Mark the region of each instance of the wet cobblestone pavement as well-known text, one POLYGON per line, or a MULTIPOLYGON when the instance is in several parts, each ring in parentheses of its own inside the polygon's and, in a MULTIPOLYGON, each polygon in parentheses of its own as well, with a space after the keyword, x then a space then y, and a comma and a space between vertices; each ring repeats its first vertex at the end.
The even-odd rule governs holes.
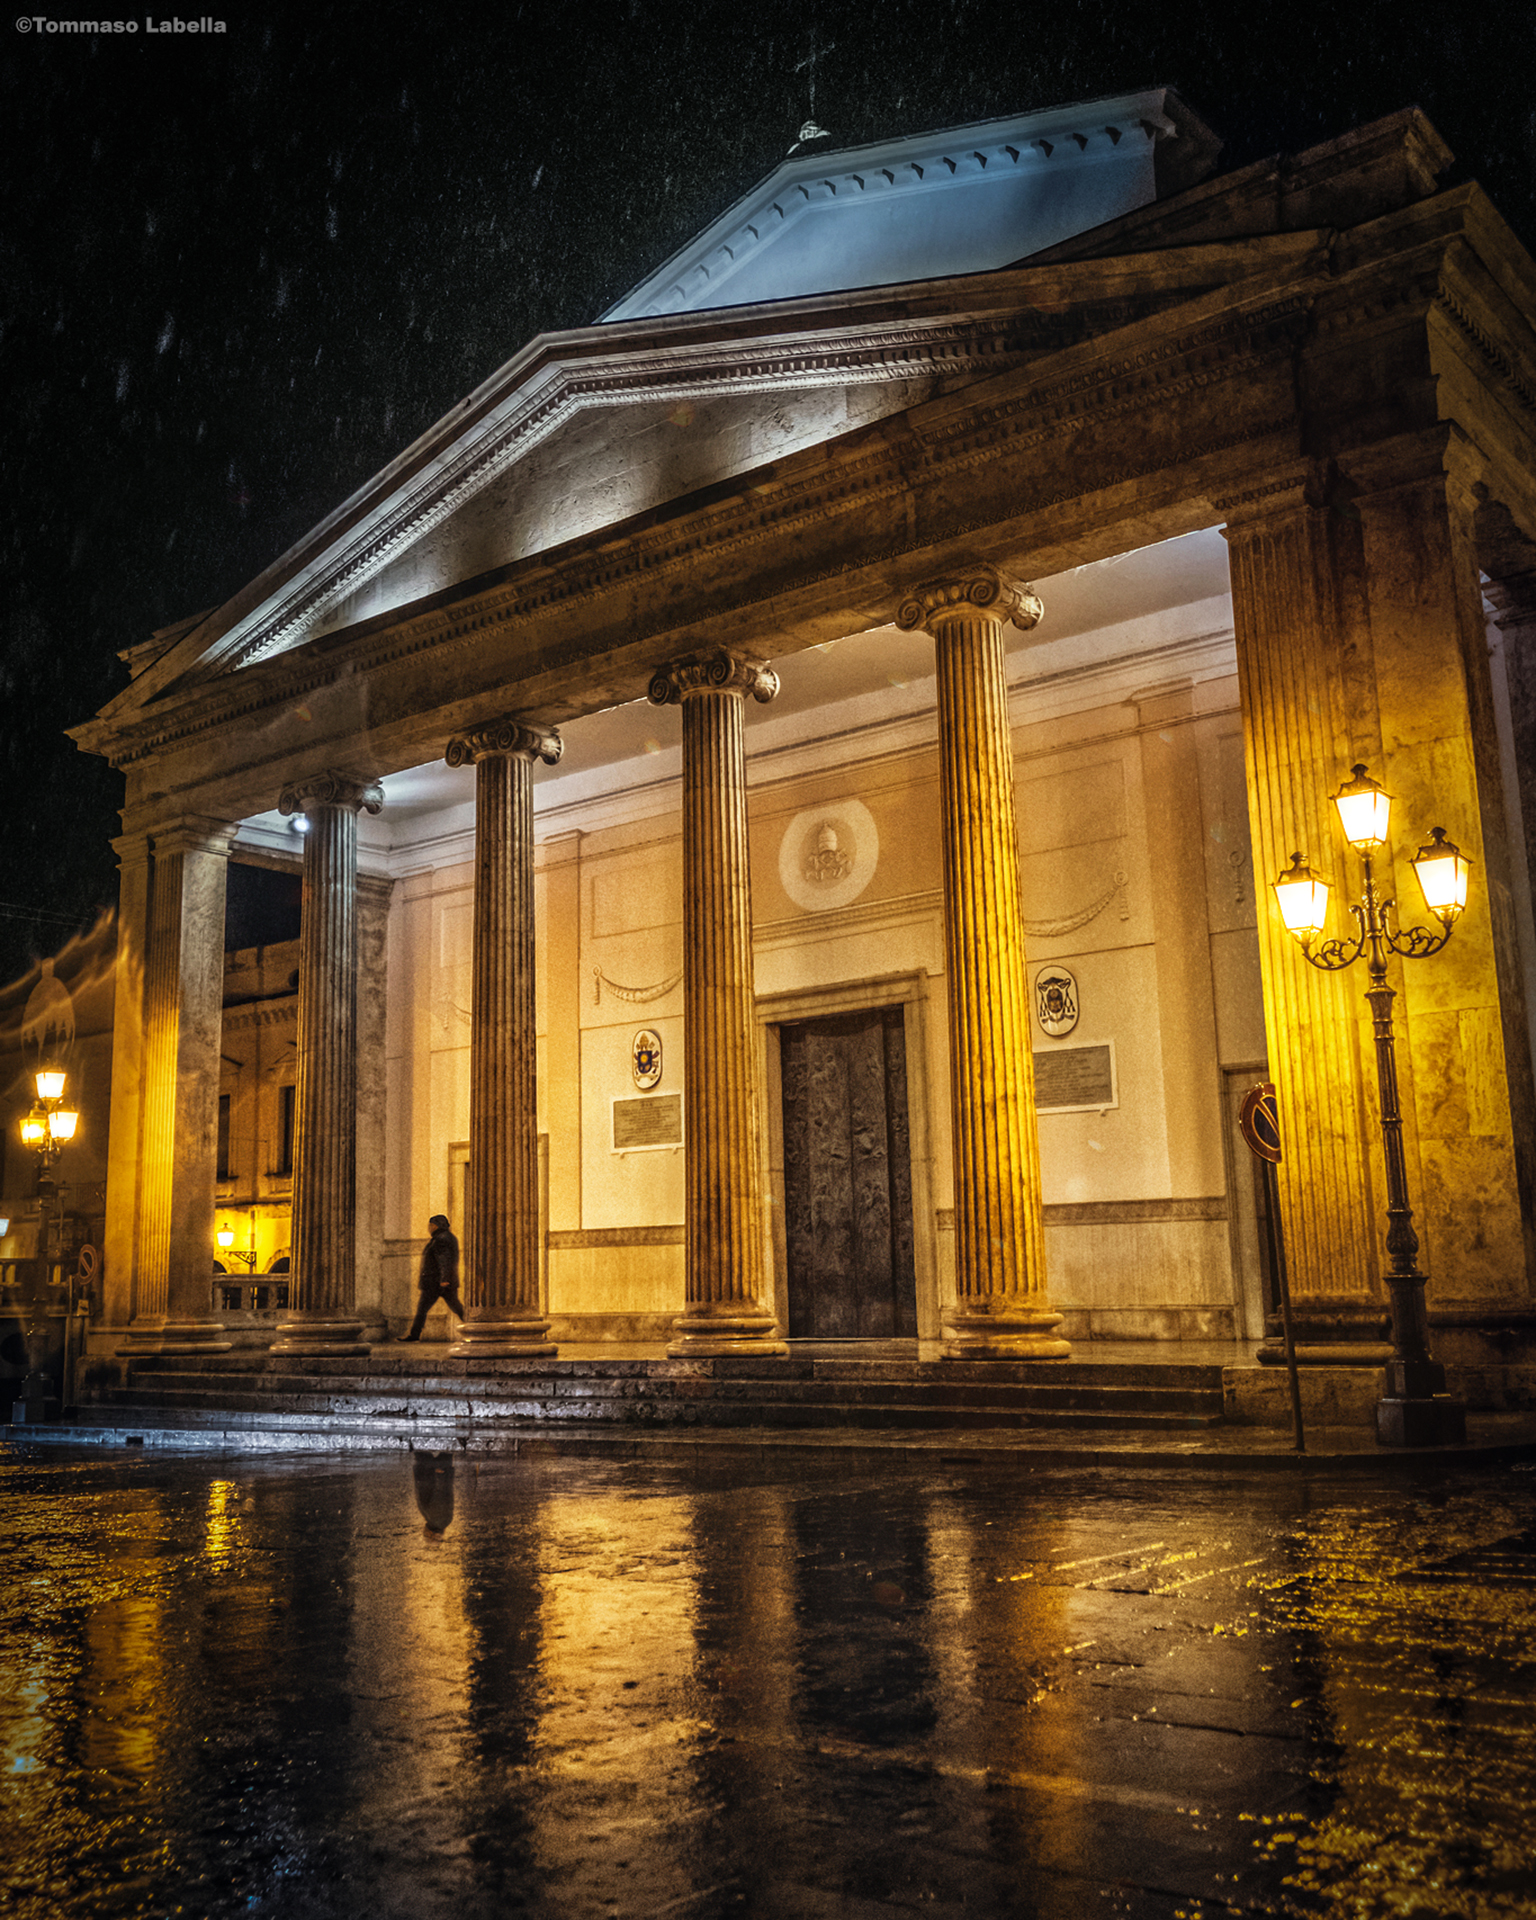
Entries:
POLYGON ((175 1915, 481 1920, 481 1916, 1167 1915, 1499 1916, 1536 1913, 1536 1475, 1518 1465, 1441 1478, 1316 1481, 863 1465, 804 1455, 703 1469, 553 1459, 276 1461, 87 1455, 40 1449, 0 1455, 4 1610, 0 1622, 0 1910, 17 1920, 175 1915))

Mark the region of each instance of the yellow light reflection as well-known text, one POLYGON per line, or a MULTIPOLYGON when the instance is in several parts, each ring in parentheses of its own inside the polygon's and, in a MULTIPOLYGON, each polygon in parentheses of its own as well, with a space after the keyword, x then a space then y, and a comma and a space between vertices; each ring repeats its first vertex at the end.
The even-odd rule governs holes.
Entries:
POLYGON ((236 1482, 219 1480, 209 1484, 205 1515, 205 1551, 211 1562, 220 1563, 228 1560, 239 1543, 239 1518, 234 1509, 238 1490, 236 1482))

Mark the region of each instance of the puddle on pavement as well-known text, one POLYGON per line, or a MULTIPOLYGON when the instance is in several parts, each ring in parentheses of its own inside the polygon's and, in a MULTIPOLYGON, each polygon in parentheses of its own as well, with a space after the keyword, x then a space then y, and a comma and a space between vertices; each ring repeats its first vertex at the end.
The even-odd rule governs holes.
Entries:
POLYGON ((1536 1907, 1531 1851, 1536 1775, 1536 1477, 1506 1471, 1445 1483, 1328 1484, 906 1470, 870 1473, 802 1454, 774 1472, 746 1463, 699 1470, 441 1455, 317 1464, 52 1454, 0 1455, 4 1588, 0 1641, 0 1906, 17 1920, 121 1920, 151 1914, 476 1920, 513 1911, 547 1915, 1150 1914, 1506 1915, 1536 1907))

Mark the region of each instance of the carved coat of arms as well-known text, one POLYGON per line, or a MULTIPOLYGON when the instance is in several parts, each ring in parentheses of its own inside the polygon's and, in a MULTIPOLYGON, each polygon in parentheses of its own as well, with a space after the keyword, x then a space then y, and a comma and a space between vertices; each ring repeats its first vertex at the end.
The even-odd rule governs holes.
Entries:
POLYGON ((632 1063, 634 1083, 642 1091, 654 1088, 662 1078, 663 1062, 661 1037, 653 1030, 641 1030, 635 1034, 632 1046, 632 1063))
POLYGON ((1078 1022, 1079 1008, 1077 982, 1069 970, 1056 964, 1041 968, 1036 976, 1034 989, 1038 1022, 1044 1032, 1053 1037, 1061 1037, 1071 1032, 1078 1022))
POLYGON ((829 822, 823 822, 804 858, 803 871, 807 880, 823 885, 832 884, 845 878, 852 871, 853 855, 841 847, 836 828, 829 822))

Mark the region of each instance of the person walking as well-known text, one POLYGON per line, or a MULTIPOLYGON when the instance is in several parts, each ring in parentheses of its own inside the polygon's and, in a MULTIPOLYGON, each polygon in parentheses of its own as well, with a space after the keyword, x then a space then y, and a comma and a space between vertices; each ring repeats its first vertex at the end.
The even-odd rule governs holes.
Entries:
POLYGON ((459 1245, 446 1216, 436 1215, 429 1220, 429 1239, 423 1251, 418 1279, 419 1301, 417 1312, 408 1332, 402 1337, 403 1341, 419 1341, 428 1312, 440 1297, 453 1313, 463 1320, 465 1310, 459 1295, 459 1245))

